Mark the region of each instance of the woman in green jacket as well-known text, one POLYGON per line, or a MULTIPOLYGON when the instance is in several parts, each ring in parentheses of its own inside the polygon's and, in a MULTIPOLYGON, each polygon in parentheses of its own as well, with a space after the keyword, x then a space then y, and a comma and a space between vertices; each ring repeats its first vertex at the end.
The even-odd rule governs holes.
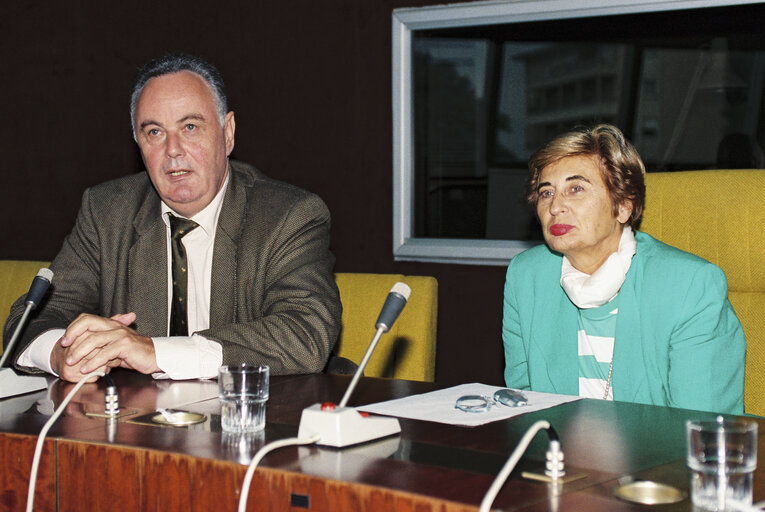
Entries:
POLYGON ((504 296, 503 337, 506 361, 505 380, 509 387, 590 397, 737 414, 743 413, 745 337, 727 296, 727 281, 721 269, 705 260, 665 244, 637 230, 642 214, 645 194, 644 165, 635 149, 615 126, 603 125, 569 133, 554 139, 530 158, 526 200, 539 218, 546 243, 514 257, 508 268, 504 296))

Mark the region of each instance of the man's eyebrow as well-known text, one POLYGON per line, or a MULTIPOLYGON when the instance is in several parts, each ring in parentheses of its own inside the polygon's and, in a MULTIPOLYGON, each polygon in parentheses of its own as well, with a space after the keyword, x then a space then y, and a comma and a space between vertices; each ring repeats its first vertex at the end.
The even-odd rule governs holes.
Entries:
POLYGON ((154 125, 159 126, 161 125, 157 121, 151 120, 146 120, 142 122, 141 122, 139 126, 140 129, 142 130, 146 127, 150 125, 154 125))
POLYGON ((207 119, 201 114, 196 113, 192 114, 189 114, 178 120, 177 123, 180 124, 185 122, 191 120, 205 121, 207 119))

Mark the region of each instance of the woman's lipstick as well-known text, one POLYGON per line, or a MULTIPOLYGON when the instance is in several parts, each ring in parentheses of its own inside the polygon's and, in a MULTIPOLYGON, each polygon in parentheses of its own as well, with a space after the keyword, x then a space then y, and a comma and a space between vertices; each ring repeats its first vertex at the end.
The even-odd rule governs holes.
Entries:
POLYGON ((560 236, 565 234, 569 232, 575 226, 563 224, 555 224, 550 227, 550 232, 555 236, 560 236))

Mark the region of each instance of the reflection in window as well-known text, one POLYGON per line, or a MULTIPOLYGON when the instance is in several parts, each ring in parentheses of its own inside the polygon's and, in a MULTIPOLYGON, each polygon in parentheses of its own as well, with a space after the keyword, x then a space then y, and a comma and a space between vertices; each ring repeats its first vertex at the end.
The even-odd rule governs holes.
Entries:
POLYGON ((425 171, 418 174, 417 199, 421 206, 415 218, 418 236, 425 236, 474 237, 476 232, 484 230, 483 212, 486 204, 486 135, 483 130, 486 125, 486 80, 488 43, 484 41, 428 39, 415 41, 414 46, 416 100, 415 105, 415 118, 423 121, 416 123, 416 140, 422 141, 416 152, 417 168, 425 171))
POLYGON ((481 38, 480 30, 450 34, 445 30, 415 32, 413 37, 414 167, 414 236, 420 238, 458 238, 512 240, 542 240, 536 222, 521 203, 527 159, 534 150, 557 135, 584 123, 607 122, 618 124, 635 143, 650 171, 763 167, 762 99, 765 80, 765 43, 759 38, 742 40, 734 35, 622 36, 619 41, 537 40, 520 40, 511 23, 481 38))

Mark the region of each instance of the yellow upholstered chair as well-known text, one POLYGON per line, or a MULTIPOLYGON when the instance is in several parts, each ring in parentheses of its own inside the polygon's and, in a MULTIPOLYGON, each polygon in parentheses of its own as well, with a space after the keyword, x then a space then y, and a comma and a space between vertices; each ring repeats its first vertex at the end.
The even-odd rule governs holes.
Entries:
MULTIPOLYGON (((375 331, 375 322, 390 289, 395 282, 402 281, 411 286, 412 294, 407 305, 390 331, 382 336, 365 370, 366 376, 387 377, 411 380, 433 381, 435 372, 437 295, 437 281, 431 277, 371 274, 337 273, 336 278, 343 305, 342 330, 335 353, 359 364, 375 331)), ((47 262, 12 260, 0 260, 0 323, 4 324, 12 304, 18 297, 27 292, 34 277, 40 268, 48 266, 47 262)))
POLYGON ((375 332, 375 322, 390 289, 396 282, 401 281, 410 286, 412 292, 407 305, 389 332, 382 336, 363 374, 369 376, 433 382, 435 373, 437 302, 437 280, 432 277, 383 274, 339 273, 335 275, 343 307, 342 330, 334 352, 338 355, 359 364, 375 332))
MULTIPOLYGON (((20 260, 0 260, 0 325, 4 325, 10 311, 10 308, 14 301, 27 292, 35 276, 40 268, 46 267, 50 264, 46 262, 20 260)), ((0 353, 2 353, 2 348, 0 348, 0 353)))
POLYGON ((646 205, 641 230, 668 244, 697 255, 721 267, 727 276, 729 287, 729 298, 743 326, 747 342, 745 377, 745 412, 765 416, 765 238, 761 235, 765 222, 765 170, 716 170, 667 173, 647 173, 646 178, 646 205))

